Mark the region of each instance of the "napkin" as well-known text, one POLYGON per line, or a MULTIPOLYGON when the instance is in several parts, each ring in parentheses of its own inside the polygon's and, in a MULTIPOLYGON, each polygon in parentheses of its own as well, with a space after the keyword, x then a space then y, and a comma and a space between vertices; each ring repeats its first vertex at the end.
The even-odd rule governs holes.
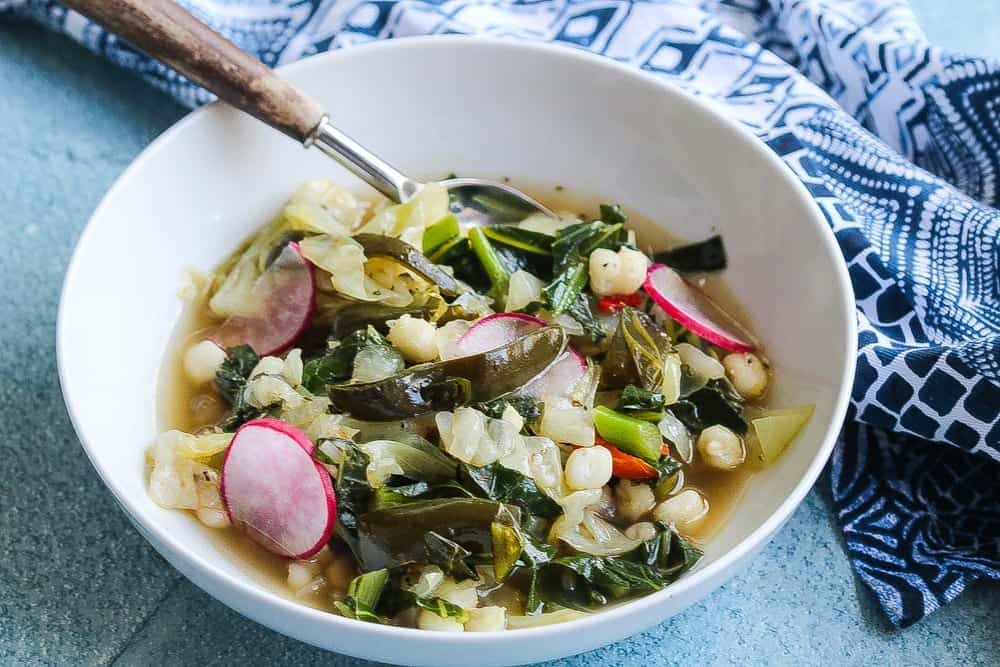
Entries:
MULTIPOLYGON (((743 123, 782 158, 815 198, 839 244, 853 284, 859 328, 857 371, 848 417, 830 465, 832 496, 853 567, 895 625, 908 626, 951 600, 975 579, 1000 579, 1000 304, 998 187, 1000 74, 996 63, 943 51, 929 44, 905 0, 399 0, 185 0, 181 3, 218 31, 272 67, 333 49, 412 35, 462 33, 561 43, 615 59, 659 76, 712 103, 722 113, 743 123)), ((0 0, 0 16, 28 18, 64 33, 192 107, 211 101, 211 95, 54 1, 0 0)))

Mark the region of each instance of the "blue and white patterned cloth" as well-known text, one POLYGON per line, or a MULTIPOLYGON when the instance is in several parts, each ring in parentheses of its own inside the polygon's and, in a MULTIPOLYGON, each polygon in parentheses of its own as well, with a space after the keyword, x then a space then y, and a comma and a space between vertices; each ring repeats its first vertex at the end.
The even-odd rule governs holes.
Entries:
MULTIPOLYGON (((995 63, 941 51, 928 44, 905 0, 183 0, 196 15, 271 66, 317 53, 382 39, 433 33, 469 33, 565 43, 651 71, 712 102, 724 113, 742 122, 779 154, 815 197, 839 242, 853 282, 859 327, 857 374, 848 421, 831 464, 833 496, 853 564, 894 624, 906 627, 949 601, 977 578, 1000 579, 1000 252, 998 161, 1000 157, 1000 71, 995 63)), ((67 34, 193 107, 211 99, 206 93, 55 2, 43 0, 0 0, 0 15, 30 18, 67 34)))

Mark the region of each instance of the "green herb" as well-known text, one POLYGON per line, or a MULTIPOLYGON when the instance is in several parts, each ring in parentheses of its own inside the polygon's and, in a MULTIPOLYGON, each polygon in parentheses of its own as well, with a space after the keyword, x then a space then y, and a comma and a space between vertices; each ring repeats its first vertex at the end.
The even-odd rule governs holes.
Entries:
POLYGON ((465 487, 480 497, 518 506, 529 514, 549 518, 557 516, 562 513, 561 506, 539 488, 531 478, 504 466, 497 461, 482 467, 477 467, 463 463, 459 468, 459 477, 465 487))
POLYGON ((703 241, 677 247, 654 254, 653 258, 655 262, 662 263, 681 272, 706 272, 719 271, 725 269, 727 265, 727 257, 721 236, 716 235, 703 241))
POLYGON ((434 531, 429 531, 424 534, 423 539, 425 554, 423 561, 439 566, 445 573, 459 581, 467 579, 477 579, 478 576, 467 560, 472 556, 472 552, 450 539, 434 531))
POLYGON ((482 229, 483 228, 474 228, 469 231, 469 240, 472 248, 490 280, 492 287, 492 296, 502 306, 507 294, 510 274, 506 265, 501 258, 482 229))
POLYGON ((717 379, 711 381, 704 387, 671 405, 668 409, 693 433, 697 433, 714 424, 720 424, 741 435, 747 432, 747 423, 743 415, 743 401, 726 382, 717 379))
POLYGON ((587 259, 592 251, 602 247, 616 250, 624 244, 626 237, 621 223, 609 224, 599 221, 575 223, 558 230, 551 246, 553 261, 553 279, 543 290, 546 302, 550 310, 556 315, 566 312, 574 304, 586 285, 588 277, 587 259))
POLYGON ((353 579, 349 585, 346 599, 335 602, 335 606, 342 616, 368 622, 382 623, 382 619, 374 612, 377 606, 389 579, 389 572, 385 569, 367 572, 353 579))

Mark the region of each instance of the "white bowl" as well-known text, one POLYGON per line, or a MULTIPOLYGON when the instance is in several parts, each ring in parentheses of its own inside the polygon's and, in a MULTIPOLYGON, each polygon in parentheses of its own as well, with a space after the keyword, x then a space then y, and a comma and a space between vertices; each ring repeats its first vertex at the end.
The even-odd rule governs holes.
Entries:
POLYGON ((123 174, 99 206, 79 242, 66 277, 58 323, 59 369, 65 400, 80 440, 101 477, 140 531, 163 556, 201 588, 253 620, 317 646, 368 659, 416 665, 507 665, 550 659, 585 651, 639 632, 698 601, 745 566, 789 517, 824 468, 845 412, 853 370, 855 327, 849 280, 833 236, 804 188, 774 154, 747 132, 661 80, 608 60, 567 48, 458 37, 439 37, 391 41, 322 55, 286 68, 284 74, 323 101, 338 126, 411 173, 432 176, 447 173, 515 177, 515 182, 563 184, 637 210, 684 238, 697 239, 719 230, 731 257, 726 279, 748 312, 776 367, 775 405, 817 404, 809 427, 773 466, 755 476, 732 518, 707 545, 700 566, 666 590, 570 623, 505 633, 438 633, 358 623, 300 605, 268 587, 253 571, 227 557, 187 513, 160 509, 147 497, 143 453, 156 433, 156 377, 182 306, 176 294, 182 270, 191 266, 209 269, 254 228, 268 219, 302 180, 319 175, 353 181, 321 154, 306 151, 267 127, 226 107, 214 105, 189 115, 152 144, 123 174))

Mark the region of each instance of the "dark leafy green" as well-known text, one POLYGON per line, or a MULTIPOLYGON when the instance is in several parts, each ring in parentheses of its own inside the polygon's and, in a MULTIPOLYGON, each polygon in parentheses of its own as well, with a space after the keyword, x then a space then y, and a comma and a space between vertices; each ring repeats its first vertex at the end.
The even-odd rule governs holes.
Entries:
POLYGON ((693 433, 697 433, 711 425, 720 424, 741 435, 747 432, 747 422, 743 415, 743 403, 739 396, 723 380, 712 380, 704 387, 668 407, 671 412, 693 433))
POLYGON ((462 238, 443 248, 434 255, 434 261, 452 268, 455 277, 467 284, 476 291, 483 294, 487 293, 491 286, 489 277, 473 250, 469 238, 462 238))
POLYGON ((544 327, 530 332, 503 346, 477 354, 431 363, 413 366, 400 373, 378 381, 328 385, 327 391, 334 406, 360 419, 383 421, 405 418, 438 410, 450 410, 470 402, 490 401, 520 389, 549 365, 563 350, 566 344, 566 335, 560 327, 544 327))
POLYGON ((476 408, 488 416, 497 419, 501 418, 506 408, 510 405, 524 419, 527 425, 533 423, 541 417, 541 405, 533 396, 513 394, 509 395, 483 403, 477 404, 476 408))
POLYGON ((570 308, 581 294, 588 280, 587 264, 581 262, 570 265, 555 275, 552 281, 543 288, 542 293, 548 308, 556 315, 563 313, 570 308))
POLYGON ((415 273, 438 287, 442 295, 449 297, 457 296, 464 291, 460 283, 451 275, 438 266, 417 249, 402 240, 392 237, 379 234, 362 233, 354 236, 354 240, 361 244, 367 258, 382 257, 395 261, 404 265, 415 273))
POLYGON ((501 504, 491 500, 466 498, 449 498, 447 499, 423 500, 368 512, 358 517, 359 552, 358 559, 363 570, 391 567, 425 561, 427 557, 423 535, 432 532, 459 545, 473 554, 490 553, 491 547, 490 529, 501 504))
POLYGON ((239 400, 250 374, 259 361, 259 357, 249 345, 242 345, 226 350, 227 357, 218 370, 216 376, 215 382, 220 395, 231 405, 235 405, 239 400))
POLYGON ((437 565, 448 575, 458 580, 477 579, 477 574, 469 562, 472 552, 450 539, 432 530, 425 533, 423 538, 425 553, 424 562, 437 565))
POLYGON ((378 612, 390 618, 403 610, 414 607, 430 611, 442 618, 460 623, 468 622, 470 616, 467 610, 442 598, 436 597, 419 597, 411 591, 402 589, 397 586, 391 586, 385 593, 379 604, 378 612))
POLYGON ((717 235, 702 241, 677 247, 654 254, 654 261, 665 264, 681 272, 709 272, 723 270, 727 265, 727 257, 721 236, 717 235))
POLYGON ((459 478, 463 485, 477 496, 517 506, 529 514, 549 518, 557 516, 562 512, 561 506, 539 488, 533 480, 517 471, 509 469, 498 462, 479 467, 463 464, 459 468, 459 478))
POLYGON ((350 378, 353 371, 355 357, 363 349, 370 346, 380 346, 393 350, 392 346, 373 326, 369 325, 362 329, 354 331, 334 345, 327 353, 320 357, 308 360, 303 364, 302 385, 315 394, 321 394, 326 390, 326 386, 350 378))
POLYGON ((335 487, 335 493, 337 513, 335 533, 349 547, 356 557, 358 556, 358 517, 365 513, 372 491, 368 484, 366 471, 370 461, 369 457, 352 443, 344 443, 341 462, 339 466, 335 487))
POLYGON ((672 349, 671 338, 650 316, 634 308, 626 307, 619 313, 619 322, 601 366, 602 372, 601 379, 603 388, 610 389, 620 388, 630 384, 637 384, 650 391, 657 391, 662 385, 665 359, 672 349))
POLYGON ((373 302, 352 303, 338 309, 332 316, 330 332, 330 337, 336 340, 342 339, 358 331, 364 331, 370 326, 383 335, 388 333, 388 322, 397 319, 407 314, 413 317, 427 319, 433 319, 433 315, 438 308, 440 301, 434 302, 419 306, 395 307, 373 302))
POLYGON ((551 250, 554 238, 550 235, 525 229, 510 225, 492 225, 483 228, 484 233, 494 242, 526 252, 533 254, 547 257, 551 255, 551 250))
POLYGON ((233 432, 245 422, 266 414, 266 410, 253 406, 248 402, 244 391, 250 374, 259 361, 259 357, 249 345, 243 345, 227 349, 227 357, 216 373, 216 386, 220 395, 231 406, 231 410, 220 426, 226 431, 233 432))
POLYGON ((538 599, 551 604, 586 611, 629 596, 656 591, 671 583, 694 565, 701 556, 701 552, 671 529, 660 526, 656 536, 630 553, 620 557, 568 556, 553 559, 539 568, 534 588, 538 599))
POLYGON ((576 302, 588 280, 587 260, 591 252, 598 248, 618 249, 626 242, 626 236, 622 223, 608 224, 598 221, 573 224, 559 230, 551 247, 553 262, 553 279, 542 291, 550 311, 557 315, 567 311, 576 302))
POLYGON ((663 417, 665 404, 665 400, 663 394, 629 384, 624 388, 619 400, 619 410, 632 417, 649 421, 658 421, 663 417))
POLYGON ((568 314, 581 325, 594 342, 596 342, 604 338, 607 334, 594 314, 591 299, 581 292, 576 301, 567 308, 566 313, 568 314))
POLYGON ((627 216, 620 204, 608 204, 604 203, 599 206, 600 214, 600 219, 604 222, 610 224, 623 224, 627 223, 627 216))

